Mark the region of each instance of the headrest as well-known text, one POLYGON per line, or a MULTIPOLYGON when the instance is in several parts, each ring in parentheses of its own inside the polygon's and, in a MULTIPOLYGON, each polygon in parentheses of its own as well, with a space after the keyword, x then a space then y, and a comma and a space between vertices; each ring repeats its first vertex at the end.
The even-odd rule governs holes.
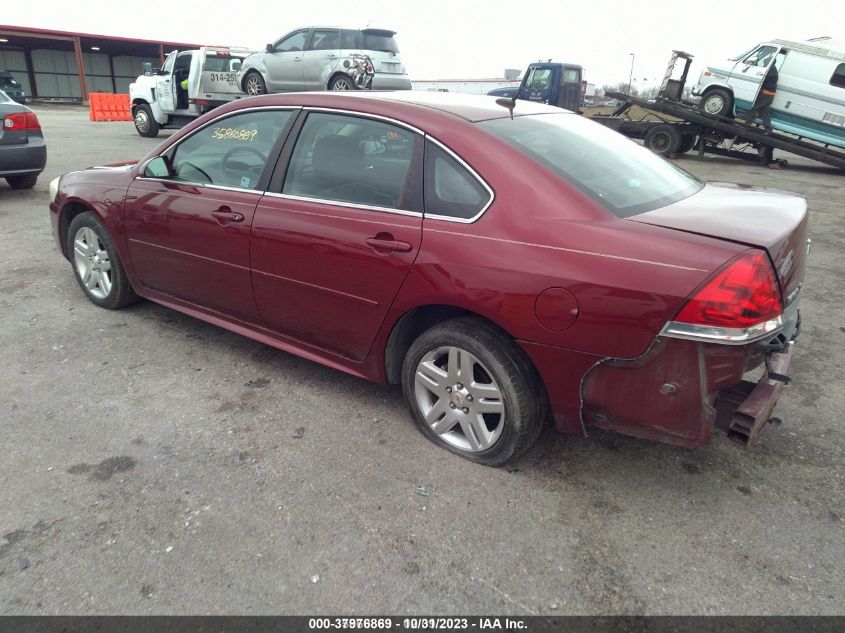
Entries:
POLYGON ((346 184, 355 180, 360 171, 360 165, 363 155, 358 143, 355 139, 339 135, 327 135, 318 140, 313 152, 312 163, 315 175, 318 181, 332 185, 346 184))

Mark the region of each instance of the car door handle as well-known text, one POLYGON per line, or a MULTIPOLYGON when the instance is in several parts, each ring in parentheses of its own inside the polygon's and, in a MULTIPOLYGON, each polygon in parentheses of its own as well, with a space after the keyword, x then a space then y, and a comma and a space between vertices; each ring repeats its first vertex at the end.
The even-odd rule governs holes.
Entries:
POLYGON ((365 239, 367 244, 377 250, 401 252, 408 252, 412 250, 413 246, 407 242, 396 240, 390 235, 384 235, 380 234, 380 236, 373 237, 365 239))
POLYGON ((225 224, 243 222, 245 218, 243 214, 231 211, 228 207, 222 207, 211 214, 219 223, 225 225, 225 224))
POLYGON ((293 58, 292 61, 300 61, 303 59, 300 57, 295 57, 297 58, 293 58))
POLYGON ((334 54, 328 54, 328 58, 331 59, 337 59, 338 57, 338 55, 334 54))

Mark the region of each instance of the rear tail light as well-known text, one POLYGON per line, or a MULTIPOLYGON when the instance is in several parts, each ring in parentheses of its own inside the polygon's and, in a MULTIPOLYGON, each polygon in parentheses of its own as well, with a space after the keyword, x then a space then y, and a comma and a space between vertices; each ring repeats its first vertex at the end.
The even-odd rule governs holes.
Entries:
POLYGON ((748 250, 711 280, 691 298, 687 302, 673 320, 663 329, 665 335, 730 343, 743 343, 758 339, 782 326, 783 306, 779 287, 774 272, 766 254, 760 250, 748 250))
POLYGON ((41 127, 36 115, 33 113, 16 113, 14 114, 6 115, 3 120, 3 129, 7 131, 41 130, 41 127))

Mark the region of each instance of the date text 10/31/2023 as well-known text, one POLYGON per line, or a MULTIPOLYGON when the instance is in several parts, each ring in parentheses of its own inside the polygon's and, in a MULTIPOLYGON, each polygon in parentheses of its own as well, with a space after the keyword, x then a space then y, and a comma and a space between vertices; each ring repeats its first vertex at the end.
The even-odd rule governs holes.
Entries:
POLYGON ((522 630, 528 629, 525 620, 518 619, 491 617, 479 617, 471 618, 425 617, 397 618, 381 617, 341 618, 310 618, 308 623, 309 629, 316 630, 344 629, 349 630, 389 630, 395 628, 406 630, 522 630))

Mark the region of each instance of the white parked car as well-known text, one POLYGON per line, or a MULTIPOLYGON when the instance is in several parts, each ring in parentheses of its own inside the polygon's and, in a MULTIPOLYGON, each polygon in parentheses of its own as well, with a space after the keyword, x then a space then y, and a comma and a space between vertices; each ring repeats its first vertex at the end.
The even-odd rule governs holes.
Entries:
POLYGON ((756 45, 742 54, 719 64, 706 67, 692 93, 700 98, 700 107, 704 112, 725 116, 736 116, 749 110, 757 97, 762 82, 772 64, 776 66, 778 73, 778 83, 771 109, 772 128, 825 143, 845 148, 845 42, 837 42, 826 37, 802 42, 774 40, 756 45))
POLYGON ((292 31, 273 44, 267 44, 266 50, 245 59, 238 75, 241 88, 248 95, 297 91, 342 90, 373 89, 378 90, 411 90, 411 83, 402 61, 393 31, 380 29, 346 29, 331 27, 306 27, 292 31))

